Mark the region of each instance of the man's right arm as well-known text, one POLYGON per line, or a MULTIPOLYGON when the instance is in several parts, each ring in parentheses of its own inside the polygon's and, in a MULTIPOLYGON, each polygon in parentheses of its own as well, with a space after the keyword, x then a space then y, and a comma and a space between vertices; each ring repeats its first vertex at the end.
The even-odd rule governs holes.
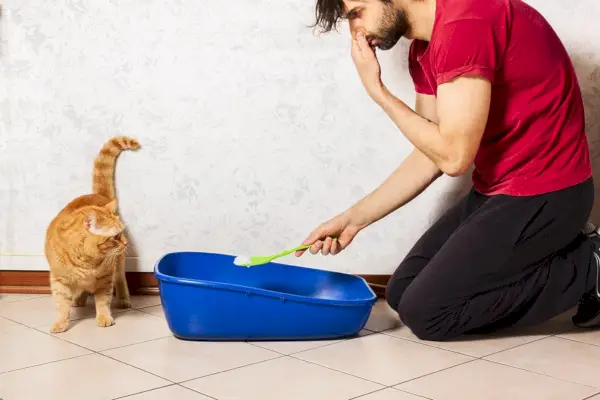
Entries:
MULTIPOLYGON (((386 179, 382 185, 347 211, 352 220, 362 229, 388 215, 408 203, 420 194, 438 178, 443 174, 435 163, 416 148, 412 152, 390 176, 386 179)), ((417 94, 415 109, 416 113, 433 122, 438 123, 436 98, 432 95, 417 94)))

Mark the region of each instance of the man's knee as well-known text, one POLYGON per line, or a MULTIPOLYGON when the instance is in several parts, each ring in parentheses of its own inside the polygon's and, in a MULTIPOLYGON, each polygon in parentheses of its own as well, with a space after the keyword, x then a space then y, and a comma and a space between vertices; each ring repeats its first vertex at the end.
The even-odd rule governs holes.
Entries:
POLYGON ((398 312, 398 307, 400 303, 403 294, 405 290, 406 286, 405 284, 401 284, 398 280, 391 279, 388 283, 386 287, 385 297, 388 304, 392 309, 398 312))
POLYGON ((423 260, 415 260, 407 257, 396 270, 390 279, 386 287, 386 292, 385 294, 388 305, 397 312, 400 303, 406 289, 410 286, 418 272, 423 269, 424 265, 423 260))
POLYGON ((403 324, 408 327, 415 336, 422 340, 431 341, 441 341, 449 339, 451 333, 445 323, 445 319, 443 315, 442 307, 435 306, 430 303, 428 297, 432 293, 423 293, 411 286, 405 292, 396 309, 403 324))

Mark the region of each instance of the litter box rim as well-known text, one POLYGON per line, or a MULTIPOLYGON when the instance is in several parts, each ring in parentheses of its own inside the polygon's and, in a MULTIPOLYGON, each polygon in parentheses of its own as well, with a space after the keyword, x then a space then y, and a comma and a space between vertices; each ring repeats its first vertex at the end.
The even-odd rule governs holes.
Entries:
MULTIPOLYGON (((311 303, 324 305, 348 306, 353 307, 372 306, 377 300, 377 296, 365 279, 360 276, 339 272, 299 266, 275 263, 280 266, 298 269, 318 271, 331 274, 343 275, 359 281, 364 285, 371 295, 370 297, 353 300, 325 299, 299 295, 258 288, 236 284, 205 280, 184 278, 165 274, 159 268, 163 260, 168 257, 177 254, 200 254, 222 256, 234 258, 233 256, 220 253, 192 251, 176 251, 164 254, 155 264, 154 269, 154 274, 158 281, 167 283, 204 288, 230 291, 278 299, 282 301, 294 301, 302 303, 311 303)), ((260 266, 252 267, 253 268, 260 268, 260 266)))

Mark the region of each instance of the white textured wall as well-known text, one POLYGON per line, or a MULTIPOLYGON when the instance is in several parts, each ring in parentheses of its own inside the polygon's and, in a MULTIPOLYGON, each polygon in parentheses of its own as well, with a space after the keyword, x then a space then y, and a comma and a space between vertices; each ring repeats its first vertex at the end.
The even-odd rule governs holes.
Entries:
MULTIPOLYGON (((42 254, 44 231, 50 220, 69 200, 90 190, 92 160, 104 141, 113 135, 132 135, 144 145, 139 153, 124 153, 118 166, 117 183, 122 211, 135 245, 129 268, 150 271, 156 259, 166 251, 191 250, 240 254, 268 254, 297 244, 316 225, 346 208, 376 187, 410 151, 411 146, 364 93, 350 59, 347 32, 317 38, 307 27, 313 16, 313 1, 192 1, 4 0, 0 36, 0 269, 47 269, 42 254)), ((305 265, 365 274, 390 273, 418 237, 466 187, 468 179, 442 179, 409 206, 361 234, 351 248, 338 257, 308 257, 301 260, 305 265)), ((600 39, 596 26, 600 18, 596 0, 534 0, 534 4, 551 20, 574 57, 586 100, 591 141, 600 141, 600 39)), ((412 104, 415 95, 407 72, 406 42, 381 56, 385 81, 399 97, 412 104)), ((600 145, 593 154, 600 159, 600 145)))

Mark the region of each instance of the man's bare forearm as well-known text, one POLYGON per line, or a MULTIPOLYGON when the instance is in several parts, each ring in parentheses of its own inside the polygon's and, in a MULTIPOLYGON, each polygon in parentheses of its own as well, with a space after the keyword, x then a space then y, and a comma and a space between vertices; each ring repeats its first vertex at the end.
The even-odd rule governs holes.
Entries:
POLYGON ((362 229, 374 223, 408 203, 420 194, 438 178, 442 175, 441 170, 426 156, 416 148, 391 175, 386 179, 382 185, 347 211, 355 223, 362 229))

